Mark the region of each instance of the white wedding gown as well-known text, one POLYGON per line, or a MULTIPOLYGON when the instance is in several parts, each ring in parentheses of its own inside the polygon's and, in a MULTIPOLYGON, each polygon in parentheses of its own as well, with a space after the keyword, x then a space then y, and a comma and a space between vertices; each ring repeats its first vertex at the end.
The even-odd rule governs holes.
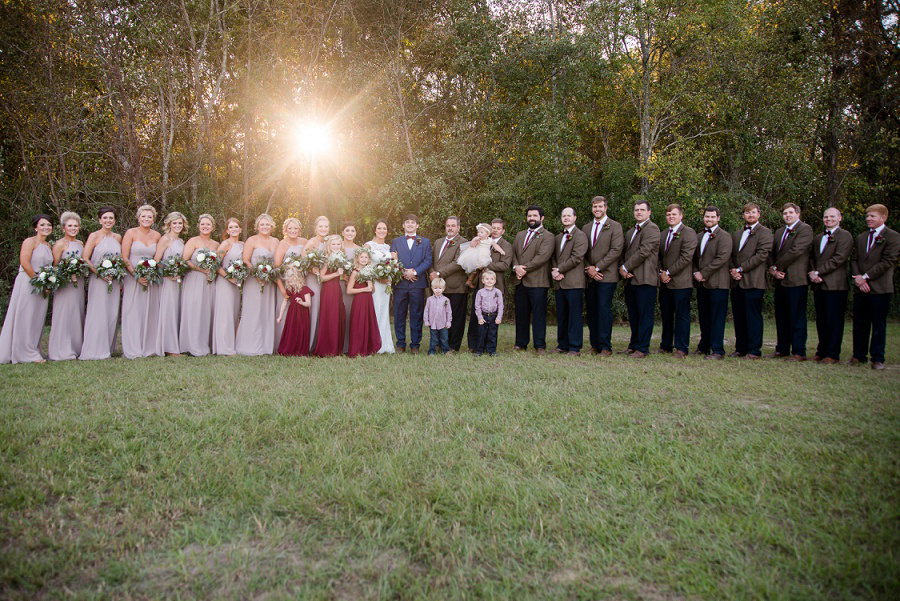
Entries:
MULTIPOLYGON (((376 317, 382 342, 382 345, 378 353, 394 353, 395 349, 392 336, 392 330, 390 322, 390 296, 387 291, 387 285, 376 281, 374 283, 373 299, 376 317)), ((367 243, 371 250, 372 264, 382 262, 390 258, 390 246, 386 244, 381 244, 371 241, 367 243)))

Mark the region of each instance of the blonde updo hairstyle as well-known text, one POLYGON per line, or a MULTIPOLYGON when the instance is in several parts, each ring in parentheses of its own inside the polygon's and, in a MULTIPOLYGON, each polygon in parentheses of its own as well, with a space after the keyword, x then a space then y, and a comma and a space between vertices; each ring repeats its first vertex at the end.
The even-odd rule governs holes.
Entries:
MULTIPOLYGON (((287 228, 292 224, 296 225, 299 229, 302 227, 300 222, 297 218, 292 217, 285 219, 282 225, 282 232, 283 236, 287 236, 287 228)), ((299 237, 299 231, 298 234, 299 237)))
POLYGON ((136 212, 136 218, 140 218, 141 213, 147 211, 151 212, 154 222, 157 217, 157 213, 156 209, 152 206, 148 204, 144 204, 139 207, 136 212))
POLYGON ((76 220, 80 227, 81 224, 81 220, 80 216, 76 213, 71 211, 64 211, 60 217, 60 223, 64 228, 67 221, 72 220, 72 219, 76 220))
POLYGON ((260 222, 264 220, 268 221, 272 225, 273 229, 275 226, 275 222, 273 218, 267 213, 263 213, 258 216, 255 221, 254 227, 258 232, 260 222))
POLYGON ((198 224, 204 219, 208 219, 211 221, 213 228, 214 231, 216 227, 216 222, 214 218, 211 214, 205 213, 201 214, 198 218, 198 224))

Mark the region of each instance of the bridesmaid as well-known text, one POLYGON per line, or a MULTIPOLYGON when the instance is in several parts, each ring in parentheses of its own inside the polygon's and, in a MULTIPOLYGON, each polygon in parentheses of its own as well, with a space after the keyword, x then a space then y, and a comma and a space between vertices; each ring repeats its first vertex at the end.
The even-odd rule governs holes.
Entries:
MULTIPOLYGON (((336 356, 342 354, 346 318, 339 285, 340 277, 345 271, 341 268, 330 272, 327 266, 319 270, 322 283, 319 323, 318 333, 313 354, 320 357, 336 356)), ((336 235, 326 237, 326 257, 341 250, 341 237, 336 235)))
POLYGON ((191 270, 186 274, 183 286, 179 335, 180 351, 196 357, 210 354, 212 330, 215 287, 208 279, 209 270, 198 267, 197 254, 202 253, 216 253, 220 245, 210 237, 215 228, 215 222, 211 214, 202 214, 198 220, 199 235, 188 240, 182 253, 183 258, 187 260, 191 270))
MULTIPOLYGON (((348 221, 343 223, 342 234, 342 250, 351 263, 354 264, 356 251, 361 247, 354 242, 357 235, 357 229, 354 222, 348 221)), ((346 355, 349 349, 349 331, 350 315, 353 298, 348 292, 348 280, 349 274, 346 274, 340 278, 340 284, 345 311, 346 319, 344 344, 343 351, 346 355)))
MULTIPOLYGON (((318 317, 319 313, 321 289, 321 284, 317 276, 311 273, 307 275, 306 284, 312 291, 312 304, 310 308, 310 351, 314 347, 317 334, 318 317)), ((320 252, 324 253, 325 249, 325 237, 329 235, 330 227, 330 223, 326 216, 318 216, 314 222, 314 235, 306 244, 304 248, 303 255, 305 256, 308 250, 314 249, 320 252)))
MULTIPOLYGON (((122 321, 122 339, 123 355, 129 359, 163 354, 158 338, 159 287, 150 284, 145 277, 139 278, 125 278, 123 288, 122 321)), ((138 227, 128 229, 122 239, 122 255, 129 273, 134 274, 134 264, 146 259, 154 257, 157 243, 162 234, 151 229, 156 217, 156 211, 151 205, 143 205, 137 209, 138 227)))
MULTIPOLYGON (((237 354, 247 356, 272 355, 275 349, 274 343, 276 300, 276 285, 266 282, 261 293, 259 287, 262 282, 248 279, 243 287, 241 320, 237 330, 235 345, 237 354)), ((264 213, 257 217, 255 226, 258 233, 249 238, 244 245, 243 256, 244 263, 252 269, 265 258, 272 261, 278 244, 278 239, 271 236, 275 223, 272 217, 264 213)))
POLYGON ((350 343, 348 356, 353 357, 370 355, 378 352, 381 346, 381 339, 376 318, 372 295, 375 284, 371 281, 363 283, 357 281, 359 271, 371 263, 371 259, 368 249, 362 249, 355 256, 355 267, 348 280, 348 291, 353 299, 350 317, 350 343))
MULTIPOLYGON (((178 282, 175 277, 167 276, 162 279, 159 289, 158 341, 163 352, 168 356, 180 356, 179 329, 181 306, 181 294, 183 282, 178 282)), ((165 234, 161 237, 157 244, 154 258, 159 265, 175 256, 182 256, 184 248, 184 242, 180 235, 186 232, 186 219, 182 213, 176 211, 168 214, 163 221, 165 234)))
MULTIPOLYGON (((85 312, 85 295, 83 279, 78 278, 77 282, 73 282, 55 292, 52 310, 51 327, 48 348, 49 358, 54 361, 76 359, 81 352, 85 312)), ((62 260, 71 258, 73 256, 81 257, 84 246, 76 237, 80 230, 81 218, 77 213, 67 211, 62 214, 61 219, 64 235, 53 247, 53 265, 58 266, 62 260)))
MULTIPOLYGON (((382 343, 378 353, 395 353, 391 331, 390 316, 390 295, 387 290, 388 280, 374 282, 373 301, 382 343)), ((385 220, 377 220, 373 239, 365 244, 371 251, 373 263, 381 263, 391 257, 390 245, 385 241, 389 230, 385 220)))
MULTIPOLYGON (((291 217, 284 221, 282 227, 283 238, 279 243, 275 252, 274 263, 277 267, 281 267, 286 256, 294 255, 301 256, 308 239, 300 237, 301 228, 301 224, 298 219, 291 217)), ((286 320, 276 321, 275 328, 275 348, 278 348, 286 320)), ((278 290, 281 297, 287 300, 289 296, 283 281, 280 278, 277 283, 278 290)))
POLYGON ((236 354, 235 339, 238 321, 241 308, 241 288, 236 280, 230 278, 225 270, 234 260, 243 260, 244 243, 240 239, 242 232, 241 222, 232 216, 226 223, 226 231, 227 237, 219 247, 218 251, 222 261, 222 266, 219 270, 219 277, 216 281, 213 322, 212 352, 217 355, 232 356, 236 354))
POLYGON ((22 243, 19 259, 20 266, 15 282, 0 336, 0 363, 46 362, 40 351, 40 343, 45 323, 48 301, 42 294, 33 294, 30 279, 42 268, 53 263, 53 255, 47 239, 52 231, 51 217, 45 214, 39 214, 32 218, 31 223, 35 235, 28 238, 22 243))
POLYGON ((109 358, 115 349, 121 290, 120 282, 98 278, 96 268, 106 255, 121 255, 122 236, 111 231, 116 221, 115 209, 110 206, 102 206, 98 211, 98 220, 102 228, 89 235, 83 252, 93 271, 88 287, 88 296, 82 349, 79 360, 96 360, 109 358))

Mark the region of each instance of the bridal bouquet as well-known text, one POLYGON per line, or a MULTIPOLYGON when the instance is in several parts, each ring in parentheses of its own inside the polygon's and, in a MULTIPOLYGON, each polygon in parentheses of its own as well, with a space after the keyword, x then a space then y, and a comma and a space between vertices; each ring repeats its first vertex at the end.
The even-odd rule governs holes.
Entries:
POLYGON ((108 281, 108 293, 112 293, 112 285, 114 280, 122 282, 128 274, 124 259, 119 254, 105 254, 97 268, 97 276, 108 281))
POLYGON ((162 263, 162 275, 168 277, 174 278, 180 288, 182 284, 183 278, 190 269, 188 262, 179 253, 171 256, 162 263))
POLYGON ((243 283, 250 275, 250 268, 240 259, 235 259, 227 266, 224 269, 230 279, 234 279, 238 288, 242 290, 243 283))
POLYGON ((57 269, 51 265, 48 265, 43 267, 36 272, 35 276, 29 280, 33 288, 32 293, 40 293, 46 298, 52 292, 60 288, 62 282, 60 278, 57 274, 57 269))
POLYGON ((78 278, 87 278, 91 272, 90 267, 86 260, 79 255, 72 253, 67 253, 61 260, 57 268, 57 275, 62 280, 60 286, 64 286, 70 283, 77 288, 78 286, 78 278))
POLYGON ((398 282, 403 272, 403 266, 398 260, 389 256, 385 260, 374 265, 374 271, 378 280, 386 279, 388 281, 386 290, 389 295, 392 289, 390 284, 398 282))
POLYGON ((215 251, 210 250, 202 250, 194 256, 196 265, 200 269, 210 271, 207 275, 207 284, 213 282, 217 275, 217 271, 221 265, 221 261, 215 251))
POLYGON ((264 258, 255 265, 253 272, 254 277, 260 281, 260 289, 261 295, 264 291, 266 283, 275 283, 280 276, 281 272, 279 268, 275 267, 269 258, 264 258))
MULTIPOLYGON (((138 280, 142 277, 146 278, 148 282, 148 285, 157 284, 161 281, 161 273, 157 261, 151 258, 146 258, 141 260, 140 260, 134 264, 134 277, 138 280)), ((141 286, 144 291, 148 290, 148 286, 141 286)))
POLYGON ((326 260, 323 254, 317 250, 313 249, 308 251, 302 261, 302 268, 304 272, 308 274, 313 273, 313 269, 320 269, 325 266, 326 260))

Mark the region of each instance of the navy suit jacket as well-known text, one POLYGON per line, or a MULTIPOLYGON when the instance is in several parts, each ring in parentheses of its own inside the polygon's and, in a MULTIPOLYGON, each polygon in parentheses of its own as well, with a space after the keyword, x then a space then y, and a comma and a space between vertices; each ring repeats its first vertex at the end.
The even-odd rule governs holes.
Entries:
POLYGON ((391 243, 390 250, 397 253, 398 259, 405 269, 415 269, 418 279, 414 282, 401 278, 394 288, 399 289, 424 289, 428 287, 427 271, 432 266, 432 248, 429 239, 417 235, 410 250, 405 236, 394 238, 391 243))

